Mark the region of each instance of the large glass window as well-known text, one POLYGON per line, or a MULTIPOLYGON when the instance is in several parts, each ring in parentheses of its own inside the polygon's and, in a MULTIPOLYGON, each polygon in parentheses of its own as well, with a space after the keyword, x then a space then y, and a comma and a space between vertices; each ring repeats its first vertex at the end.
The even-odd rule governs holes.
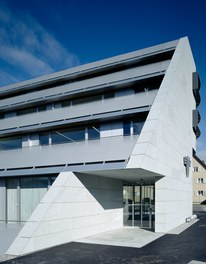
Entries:
POLYGON ((6 179, 6 222, 17 222, 21 221, 23 222, 27 221, 33 212, 36 207, 42 199, 46 193, 49 187, 53 183, 56 178, 56 175, 51 176, 19 177, 15 177, 6 179))
POLYGON ((75 99, 72 101, 72 105, 82 104, 84 103, 88 103, 96 101, 102 100, 102 95, 97 95, 93 96, 87 97, 75 99))
POLYGON ((22 137, 18 136, 19 137, 12 137, 0 138, 0 150, 5 150, 14 149, 21 148, 22 146, 22 137))
POLYGON ((130 130, 131 124, 130 126, 130 121, 126 121, 124 122, 123 123, 123 132, 124 136, 130 135, 130 130))
POLYGON ((52 178, 51 176, 50 184, 52 185, 53 184, 57 177, 58 176, 53 176, 52 178))
POLYGON ((108 93, 104 94, 104 99, 107 99, 114 98, 114 93, 108 93))
POLYGON ((18 183, 18 179, 16 178, 12 178, 14 179, 7 179, 7 214, 7 220, 8 222, 13 221, 18 221, 18 211, 19 207, 18 200, 18 188, 17 190, 18 183))
POLYGON ((27 221, 30 216, 43 197, 47 191, 48 185, 48 178, 46 177, 31 177, 27 178, 20 178, 20 191, 21 203, 20 201, 21 207, 21 215, 20 217, 21 221, 27 221))
POLYGON ((141 133, 142 128, 144 124, 144 122, 140 122, 134 121, 133 124, 133 134, 138 135, 141 133))
POLYGON ((49 133, 47 132, 43 133, 40 133, 39 136, 39 141, 40 145, 48 145, 49 143, 49 133))
POLYGON ((74 142, 78 141, 85 140, 85 129, 83 128, 79 129, 75 129, 63 130, 53 131, 52 134, 52 143, 54 144, 59 143, 74 142))
POLYGON ((35 107, 33 108, 21 109, 17 111, 17 115, 24 115, 37 112, 37 108, 35 107))
POLYGON ((38 112, 46 111, 46 105, 41 105, 37 107, 38 112))
POLYGON ((100 137, 100 126, 98 125, 94 126, 89 126, 88 129, 88 139, 99 139, 100 137))
POLYGON ((67 100, 66 101, 62 101, 62 107, 66 107, 71 106, 71 101, 67 100))

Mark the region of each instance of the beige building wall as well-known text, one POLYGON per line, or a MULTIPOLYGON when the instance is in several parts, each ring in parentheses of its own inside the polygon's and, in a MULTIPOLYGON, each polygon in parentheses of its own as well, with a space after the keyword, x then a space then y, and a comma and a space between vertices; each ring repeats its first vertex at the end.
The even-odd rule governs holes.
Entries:
POLYGON ((195 204, 199 204, 206 200, 206 164, 203 163, 198 157, 194 156, 193 159, 193 203, 195 204))

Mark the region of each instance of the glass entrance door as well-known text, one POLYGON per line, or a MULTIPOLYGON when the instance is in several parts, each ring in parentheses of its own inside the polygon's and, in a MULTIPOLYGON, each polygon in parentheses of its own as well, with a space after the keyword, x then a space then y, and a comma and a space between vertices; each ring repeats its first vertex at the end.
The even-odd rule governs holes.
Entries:
POLYGON ((124 185, 123 193, 124 201, 124 225, 127 226, 138 226, 144 228, 153 229, 154 227, 155 215, 155 186, 150 184, 148 185, 138 185, 136 184, 128 183, 124 185))
POLYGON ((142 210, 141 215, 142 220, 141 227, 144 228, 150 228, 148 229, 154 228, 155 207, 154 196, 154 185, 145 185, 147 186, 142 186, 142 199, 141 206, 142 210))

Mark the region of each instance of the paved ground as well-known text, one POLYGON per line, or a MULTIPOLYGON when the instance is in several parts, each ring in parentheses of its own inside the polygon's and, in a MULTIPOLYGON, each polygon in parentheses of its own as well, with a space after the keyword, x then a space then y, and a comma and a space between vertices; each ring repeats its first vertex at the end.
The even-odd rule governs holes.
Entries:
POLYGON ((127 247, 131 247, 140 248, 146 245, 164 235, 163 233, 156 233, 136 227, 133 228, 129 227, 123 227, 125 228, 118 229, 100 234, 92 236, 77 240, 76 242, 95 244, 107 245, 116 246, 127 247))
POLYGON ((177 235, 173 234, 167 234, 141 248, 119 247, 115 246, 80 243, 70 243, 32 254, 14 259, 4 262, 6 264, 51 264, 55 263, 81 264, 150 264, 154 263, 175 264, 201 263, 206 261, 206 213, 201 213, 197 216, 200 220, 183 232, 177 235))
POLYGON ((20 231, 23 226, 24 225, 16 224, 5 224, 1 223, 0 226, 0 256, 5 253, 11 244, 14 239, 20 231))

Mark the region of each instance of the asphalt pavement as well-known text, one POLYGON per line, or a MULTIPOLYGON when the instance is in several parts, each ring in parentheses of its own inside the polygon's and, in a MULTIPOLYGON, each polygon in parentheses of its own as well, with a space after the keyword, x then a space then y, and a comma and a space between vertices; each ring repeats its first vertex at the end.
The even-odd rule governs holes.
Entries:
POLYGON ((66 263, 71 264, 151 264, 155 263, 174 264, 186 264, 191 263, 206 262, 206 213, 199 213, 198 216, 199 220, 189 228, 179 234, 167 234, 161 237, 141 248, 126 247, 80 243, 73 242, 24 256, 9 260, 3 263, 8 264, 62 264, 66 263), (196 261, 198 262, 191 262, 196 261))

